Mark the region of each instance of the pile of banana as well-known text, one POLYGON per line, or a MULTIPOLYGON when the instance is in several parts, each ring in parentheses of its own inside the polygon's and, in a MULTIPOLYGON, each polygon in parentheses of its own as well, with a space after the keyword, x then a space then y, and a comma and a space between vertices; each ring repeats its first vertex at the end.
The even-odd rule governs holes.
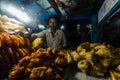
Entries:
POLYGON ((36 49, 36 50, 40 48, 45 48, 46 46, 46 45, 42 39, 43 38, 38 38, 34 39, 34 41, 32 43, 32 48, 36 49))
POLYGON ((8 76, 8 80, 62 80, 63 78, 63 70, 64 68, 67 64, 67 59, 66 57, 67 55, 60 51, 60 50, 48 48, 44 49, 43 48, 39 48, 39 49, 35 51, 35 52, 28 56, 26 56, 19 60, 19 63, 15 66, 13 68, 10 72, 8 76))
POLYGON ((0 75, 3 71, 4 74, 4 72, 8 72, 12 67, 14 64, 18 63, 18 62, 21 58, 30 54, 29 47, 30 49, 30 41, 29 43, 28 39, 24 38, 23 36, 17 35, 11 35, 7 33, 0 33, 0 73, 1 71, 0 75))
POLYGON ((119 80, 120 78, 120 48, 115 49, 115 48, 110 45, 103 44, 97 43, 91 43, 88 42, 80 44, 75 51, 71 51, 73 52, 67 54, 68 58, 67 56, 68 59, 68 63, 77 63, 78 70, 79 68, 84 74, 89 75, 95 76, 98 77, 106 77, 110 75, 111 75, 111 76, 110 80, 119 80))
POLYGON ((68 64, 71 64, 76 63, 79 70, 83 72, 83 73, 87 75, 91 75, 97 77, 107 77, 111 76, 110 79, 111 80, 119 80, 120 78, 120 48, 115 49, 113 46, 105 44, 106 43, 100 44, 102 43, 92 43, 86 42, 79 45, 75 51, 68 51, 66 50, 62 52, 61 51, 57 49, 52 49, 48 48, 47 49, 45 44, 41 38, 36 38, 30 45, 30 40, 25 37, 18 34, 16 35, 11 35, 7 33, 0 33, 0 66, 1 64, 0 70, 0 74, 7 72, 10 70, 11 70, 9 74, 8 76, 9 80, 19 80, 17 79, 23 80, 24 77, 24 80, 39 80, 37 79, 46 80, 59 80, 63 79, 63 75, 62 77, 64 67, 68 64), (13 68, 11 71, 12 66, 13 68), (17 64, 16 65, 16 66, 13 65, 17 64))
POLYGON ((26 40, 25 37, 22 36, 18 34, 19 35, 11 35, 7 33, 0 33, 0 47, 7 47, 5 46, 10 47, 19 47, 30 46, 30 43, 27 38, 26 40))

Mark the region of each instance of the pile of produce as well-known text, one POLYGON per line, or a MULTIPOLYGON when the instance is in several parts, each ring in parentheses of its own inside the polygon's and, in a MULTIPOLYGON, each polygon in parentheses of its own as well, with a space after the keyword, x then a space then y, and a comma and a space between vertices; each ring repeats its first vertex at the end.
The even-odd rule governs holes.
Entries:
POLYGON ((40 48, 37 50, 29 56, 27 56, 21 59, 17 65, 13 67, 13 68, 9 74, 8 79, 9 80, 62 80, 63 77, 62 76, 63 70, 67 63, 67 55, 60 51, 61 50, 46 48, 47 49, 40 48))
POLYGON ((5 73, 9 71, 8 80, 62 80, 63 78, 64 69, 67 64, 71 64, 76 63, 79 70, 80 69, 84 74, 89 75, 90 75, 98 77, 106 77, 111 76, 110 79, 111 80, 119 80, 120 78, 120 48, 115 49, 113 46, 105 44, 97 43, 90 43, 88 42, 80 44, 75 51, 70 51, 72 50, 66 51, 61 51, 57 49, 45 48, 46 45, 44 43, 41 38, 36 38, 30 45, 30 43, 29 39, 25 38, 25 37, 18 34, 16 35, 11 35, 7 33, 1 33, 0 36, 0 75, 5 73), (45 49, 42 48, 44 47, 45 49))
POLYGON ((17 30, 26 31, 26 29, 25 28, 23 23, 22 25, 22 23, 18 21, 13 18, 9 18, 9 17, 5 15, 1 15, 0 13, 0 32, 9 32, 17 30))
POLYGON ((88 42, 80 44, 80 46, 78 46, 77 50, 73 51, 72 52, 67 54, 68 56, 68 63, 71 63, 76 62, 77 64, 78 69, 80 69, 84 74, 89 75, 95 76, 98 77, 105 77, 111 75, 111 79, 109 80, 116 80, 120 79, 120 48, 116 49, 110 45, 103 44, 97 43, 91 43, 88 42))
POLYGON ((46 45, 42 39, 43 38, 37 38, 35 39, 34 39, 31 45, 33 49, 38 50, 36 49, 42 48, 46 48, 46 45))
POLYGON ((30 46, 30 44, 29 40, 19 35, 10 35, 6 33, 1 33, 0 36, 0 70, 1 74, 3 72, 5 72, 11 69, 11 68, 14 64, 18 63, 18 62, 21 58, 30 54, 29 50, 30 46))

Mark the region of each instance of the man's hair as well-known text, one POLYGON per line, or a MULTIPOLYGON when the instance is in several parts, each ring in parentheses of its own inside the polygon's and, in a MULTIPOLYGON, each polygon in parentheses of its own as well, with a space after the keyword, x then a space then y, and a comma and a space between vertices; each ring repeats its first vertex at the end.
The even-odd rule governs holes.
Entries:
POLYGON ((60 23, 60 17, 57 15, 52 15, 48 18, 48 22, 50 19, 54 19, 58 22, 56 23, 60 23))

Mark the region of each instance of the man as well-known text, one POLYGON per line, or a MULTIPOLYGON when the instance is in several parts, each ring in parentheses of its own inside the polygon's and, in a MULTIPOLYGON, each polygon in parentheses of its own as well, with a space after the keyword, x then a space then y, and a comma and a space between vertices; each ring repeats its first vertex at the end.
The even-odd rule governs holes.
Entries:
POLYGON ((47 29, 42 31, 42 32, 36 34, 32 34, 32 38, 34 36, 42 38, 45 42, 47 46, 47 47, 52 48, 64 49, 66 46, 66 38, 64 32, 58 28, 59 19, 55 16, 50 16, 48 22, 49 20, 49 27, 51 27, 47 29))

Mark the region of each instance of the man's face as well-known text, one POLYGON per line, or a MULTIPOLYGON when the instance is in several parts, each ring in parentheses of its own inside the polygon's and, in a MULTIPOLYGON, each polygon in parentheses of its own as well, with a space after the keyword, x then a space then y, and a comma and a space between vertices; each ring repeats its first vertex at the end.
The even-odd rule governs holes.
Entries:
POLYGON ((56 28, 57 24, 57 21, 53 18, 52 17, 49 21, 49 25, 51 29, 56 29, 57 27, 56 28))

